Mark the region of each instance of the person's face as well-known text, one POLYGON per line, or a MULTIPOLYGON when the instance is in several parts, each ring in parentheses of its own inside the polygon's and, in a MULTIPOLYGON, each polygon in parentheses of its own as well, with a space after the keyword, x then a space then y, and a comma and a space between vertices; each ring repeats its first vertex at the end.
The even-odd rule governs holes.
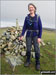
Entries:
POLYGON ((31 14, 35 12, 35 10, 34 6, 30 5, 29 4, 29 9, 28 7, 30 14, 31 12, 31 14))

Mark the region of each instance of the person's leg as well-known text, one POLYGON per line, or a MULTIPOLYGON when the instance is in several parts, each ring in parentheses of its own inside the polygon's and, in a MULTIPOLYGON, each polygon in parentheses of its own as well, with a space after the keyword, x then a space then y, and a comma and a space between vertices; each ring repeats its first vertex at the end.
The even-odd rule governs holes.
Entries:
POLYGON ((36 69, 40 69, 40 50, 39 45, 37 41, 37 37, 33 37, 33 42, 35 54, 36 64, 36 69))
POLYGON ((30 37, 26 37, 26 49, 27 47, 26 56, 27 56, 25 65, 26 67, 29 66, 30 62, 31 51, 32 43, 32 38, 30 37))

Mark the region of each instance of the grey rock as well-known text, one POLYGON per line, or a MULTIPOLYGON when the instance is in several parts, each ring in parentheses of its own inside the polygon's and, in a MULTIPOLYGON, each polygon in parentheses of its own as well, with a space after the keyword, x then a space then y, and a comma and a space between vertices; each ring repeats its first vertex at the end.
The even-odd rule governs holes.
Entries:
POLYGON ((9 48, 12 44, 12 42, 9 42, 8 44, 9 48))
POLYGON ((1 38, 0 43, 3 43, 3 40, 1 38))
POLYGON ((5 55, 10 55, 10 53, 11 52, 7 51, 6 50, 5 55))
POLYGON ((11 39, 14 40, 15 40, 15 36, 13 35, 11 35, 11 39))
POLYGON ((43 40, 41 40, 41 43, 44 47, 45 45, 45 44, 43 40))
POLYGON ((47 42, 47 45, 50 45, 51 43, 52 42, 47 42))
POLYGON ((6 37, 4 36, 3 35, 2 40, 6 40, 6 37))
POLYGON ((21 51, 21 55, 24 56, 26 56, 26 51, 21 51))
POLYGON ((9 40, 10 39, 10 35, 7 35, 6 38, 6 40, 9 40))
POLYGON ((16 56, 12 55, 8 55, 8 57, 7 55, 5 61, 9 63, 14 70, 15 70, 15 66, 23 64, 23 63, 22 59, 20 55, 16 56))
POLYGON ((35 52, 31 52, 31 55, 34 59, 35 57, 35 52))

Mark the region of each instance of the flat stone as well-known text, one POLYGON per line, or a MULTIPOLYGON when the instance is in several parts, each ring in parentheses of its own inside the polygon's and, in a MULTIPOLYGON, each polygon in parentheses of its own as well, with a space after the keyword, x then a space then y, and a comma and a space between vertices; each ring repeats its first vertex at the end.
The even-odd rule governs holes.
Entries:
POLYGON ((41 40, 41 43, 44 47, 45 45, 45 44, 43 40, 41 40))
POLYGON ((23 46, 26 47, 26 43, 24 42, 23 41, 23 46))
POLYGON ((35 52, 31 52, 31 55, 34 59, 35 57, 35 52))
POLYGON ((15 38, 15 36, 13 35, 11 35, 11 39, 14 40, 15 38))
POLYGON ((9 40, 10 39, 10 35, 7 35, 6 38, 6 40, 9 40))
POLYGON ((8 44, 2 44, 2 48, 3 48, 8 44))
POLYGON ((21 55, 24 56, 26 56, 26 51, 21 51, 21 55))
POLYGON ((5 35, 3 38, 2 36, 2 40, 6 40, 6 39, 5 35))
POLYGON ((4 48, 4 49, 6 52, 8 48, 4 48))
POLYGON ((51 43, 52 42, 47 42, 47 45, 50 45, 51 43))
POLYGON ((9 48, 12 44, 12 42, 9 42, 8 44, 9 48))
POLYGON ((16 68, 15 67, 15 66, 23 64, 23 62, 20 55, 16 56, 12 55, 10 55, 6 56, 6 60, 5 58, 6 62, 8 62, 11 66, 12 67, 16 68))
POLYGON ((10 53, 11 52, 7 51, 6 50, 5 55, 10 55, 10 53))
POLYGON ((1 38, 0 43, 3 43, 3 40, 1 38))

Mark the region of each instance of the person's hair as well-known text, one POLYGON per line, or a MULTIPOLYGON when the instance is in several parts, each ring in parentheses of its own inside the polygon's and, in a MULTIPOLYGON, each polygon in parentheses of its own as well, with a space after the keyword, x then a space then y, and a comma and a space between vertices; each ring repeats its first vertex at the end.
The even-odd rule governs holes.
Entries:
POLYGON ((29 3, 28 5, 28 9, 29 11, 29 6, 32 5, 35 9, 35 14, 36 12, 36 7, 33 3, 29 3))

